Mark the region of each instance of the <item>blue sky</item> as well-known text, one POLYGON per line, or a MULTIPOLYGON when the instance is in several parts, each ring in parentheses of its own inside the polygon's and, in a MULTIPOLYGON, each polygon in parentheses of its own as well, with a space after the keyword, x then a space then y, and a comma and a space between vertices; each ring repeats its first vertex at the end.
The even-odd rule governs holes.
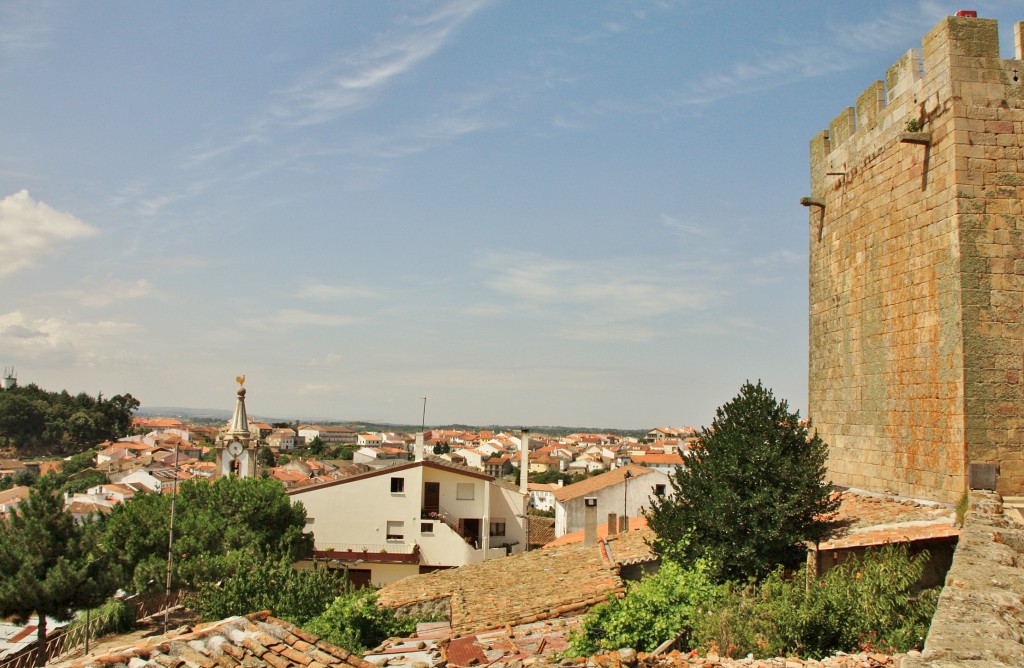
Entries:
POLYGON ((807 387, 807 214, 797 201, 808 192, 807 142, 943 17, 965 7, 999 20, 1003 57, 1013 57, 1012 23, 1024 19, 1024 3, 1018 2, 529 2, 3 2, 0 8, 0 277, 0 365, 16 367, 20 382, 76 392, 133 393, 145 406, 232 407, 235 375, 247 373, 251 414, 417 423, 426 396, 428 423, 580 425, 627 428, 709 424, 715 407, 734 397, 743 380, 760 378, 805 415, 807 387))

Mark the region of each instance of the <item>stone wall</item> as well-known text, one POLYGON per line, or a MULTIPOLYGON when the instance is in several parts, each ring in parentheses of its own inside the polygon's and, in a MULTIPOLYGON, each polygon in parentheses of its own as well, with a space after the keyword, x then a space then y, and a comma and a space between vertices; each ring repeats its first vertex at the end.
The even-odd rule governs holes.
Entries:
POLYGON ((1024 23, 1016 23, 1017 60, 1001 60, 995 20, 948 17, 924 37, 921 50, 912 49, 864 92, 811 141, 810 250, 809 416, 830 448, 830 475, 836 484, 952 503, 965 491, 968 462, 996 462, 999 466, 997 489, 1004 494, 1024 493, 1024 368, 1024 215, 1024 65, 1022 58, 1024 23))

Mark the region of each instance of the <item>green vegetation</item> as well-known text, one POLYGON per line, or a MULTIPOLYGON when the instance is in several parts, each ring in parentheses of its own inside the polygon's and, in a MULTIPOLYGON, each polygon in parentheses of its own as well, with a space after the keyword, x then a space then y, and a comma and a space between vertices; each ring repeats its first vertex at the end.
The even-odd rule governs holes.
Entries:
POLYGON ((414 631, 417 619, 406 617, 399 617, 390 609, 377 605, 377 593, 371 589, 348 590, 335 599, 322 614, 303 625, 305 629, 334 644, 359 654, 363 654, 377 645, 388 637, 408 634, 414 631))
POLYGON ((806 658, 819 658, 840 651, 904 652, 922 646, 937 600, 937 589, 911 595, 928 557, 925 553, 909 559, 905 548, 890 546, 831 569, 821 578, 807 583, 807 573, 802 569, 791 578, 779 567, 760 583, 714 583, 705 561, 688 568, 666 561, 659 572, 630 587, 623 599, 612 598, 586 615, 580 632, 572 638, 570 653, 578 657, 626 646, 649 652, 666 640, 680 638, 689 647, 730 657, 742 657, 752 653, 757 658, 797 655, 806 658))
POLYGON ((60 454, 80 451, 101 441, 114 439, 128 433, 132 416, 140 403, 129 394, 119 395, 106 399, 99 395, 95 398, 84 393, 73 396, 66 392, 49 392, 31 384, 24 387, 16 387, 0 393, 0 442, 18 452, 60 454))
POLYGON ((664 558, 686 564, 705 558, 718 581, 764 577, 779 565, 798 565, 804 554, 803 542, 825 536, 839 501, 825 482, 827 445, 802 422, 798 413, 789 413, 787 401, 777 401, 770 389, 746 382, 734 399, 717 409, 711 428, 705 428, 685 467, 678 468, 670 480, 674 494, 653 498, 648 522, 656 535, 653 549, 664 558))
MULTIPOLYGON (((201 480, 183 482, 179 487, 176 504, 173 580, 176 586, 196 589, 209 582, 217 582, 233 575, 230 552, 248 550, 271 563, 287 558, 290 563, 307 554, 310 547, 310 536, 302 534, 305 523, 305 511, 301 504, 291 504, 281 484, 277 480, 225 477, 212 482, 201 480)), ((104 543, 118 546, 115 564, 124 585, 141 592, 161 586, 165 579, 171 498, 167 495, 142 494, 126 504, 116 507, 104 523, 104 543)))
POLYGON ((250 550, 240 550, 224 555, 221 559, 222 572, 233 574, 221 581, 204 581, 191 598, 191 603, 205 620, 216 620, 235 615, 241 615, 265 609, 276 616, 301 626, 322 613, 343 590, 343 583, 335 573, 319 568, 296 570, 288 558, 272 561, 264 559, 250 550))
POLYGON ((116 585, 108 565, 108 557, 101 546, 96 525, 79 526, 63 507, 63 498, 46 478, 31 491, 28 499, 0 523, 0 618, 11 616, 21 623, 38 614, 40 622, 37 634, 41 656, 45 656, 46 616, 61 620, 70 620, 79 608, 96 605, 114 591, 116 585))
POLYGON ((688 638, 705 608, 715 599, 720 589, 709 576, 709 570, 705 562, 699 560, 691 569, 672 562, 664 562, 658 572, 631 586, 624 598, 620 599, 610 595, 608 601, 595 607, 585 618, 580 632, 572 637, 571 650, 574 655, 583 656, 628 646, 643 651, 651 651, 664 641, 681 635, 688 638))

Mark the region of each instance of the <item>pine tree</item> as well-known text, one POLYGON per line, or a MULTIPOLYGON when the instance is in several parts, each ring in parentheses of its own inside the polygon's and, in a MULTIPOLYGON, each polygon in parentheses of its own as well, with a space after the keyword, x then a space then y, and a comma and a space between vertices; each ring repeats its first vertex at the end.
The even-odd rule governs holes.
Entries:
POLYGON ((665 558, 687 563, 703 557, 713 564, 719 579, 761 578, 780 564, 797 565, 804 554, 803 541, 820 539, 827 532, 839 502, 826 483, 827 445, 800 420, 799 412, 789 413, 787 401, 780 401, 759 381, 756 386, 746 382, 733 400, 717 409, 711 428, 704 428, 684 467, 678 468, 671 479, 673 495, 653 499, 648 521, 655 534, 654 549, 665 558))
POLYGON ((46 616, 62 620, 70 620, 78 609, 96 605, 114 591, 114 585, 97 540, 96 526, 79 526, 71 515, 64 510, 62 497, 44 477, 24 502, 0 524, 0 617, 12 616, 21 624, 35 614, 40 619, 37 634, 40 665, 44 665, 46 658, 46 616))

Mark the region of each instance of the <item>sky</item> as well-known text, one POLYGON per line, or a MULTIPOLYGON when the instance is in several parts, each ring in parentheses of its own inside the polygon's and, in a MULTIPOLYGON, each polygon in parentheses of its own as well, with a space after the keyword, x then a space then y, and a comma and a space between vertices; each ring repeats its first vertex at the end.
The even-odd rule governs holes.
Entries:
POLYGON ((798 202, 809 193, 808 141, 944 17, 966 7, 1000 22, 1001 57, 1013 58, 1012 24, 1024 20, 1024 2, 865 1, 861 2, 495 2, 484 0, 437 2, 148 2, 7 0, 0 7, 0 366, 15 368, 19 383, 106 396, 130 391, 145 407, 233 408, 236 375, 245 374, 250 415, 419 424, 426 399, 426 423, 556 425, 625 428, 710 425, 715 408, 735 397, 744 380, 762 381, 806 417, 808 212, 798 202))

